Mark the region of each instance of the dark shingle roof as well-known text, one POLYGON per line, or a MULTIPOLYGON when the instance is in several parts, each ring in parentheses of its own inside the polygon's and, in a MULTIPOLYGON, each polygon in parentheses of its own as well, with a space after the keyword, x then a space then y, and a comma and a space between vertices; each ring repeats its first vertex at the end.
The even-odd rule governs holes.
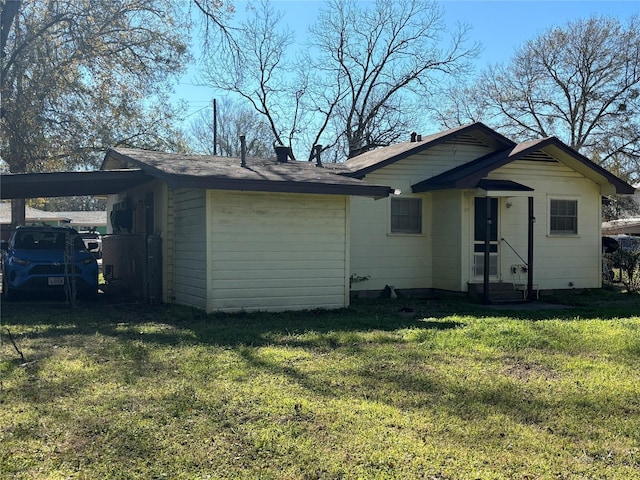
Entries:
POLYGON ((328 169, 316 167, 314 163, 294 161, 280 163, 273 159, 246 158, 246 166, 241 166, 241 159, 236 157, 227 157, 165 153, 134 149, 119 149, 108 151, 101 169, 106 170, 128 168, 139 168, 147 175, 163 180, 172 188, 196 188, 276 192, 358 195, 364 196, 381 197, 388 196, 392 189, 386 186, 369 184, 363 181, 339 175, 328 169))

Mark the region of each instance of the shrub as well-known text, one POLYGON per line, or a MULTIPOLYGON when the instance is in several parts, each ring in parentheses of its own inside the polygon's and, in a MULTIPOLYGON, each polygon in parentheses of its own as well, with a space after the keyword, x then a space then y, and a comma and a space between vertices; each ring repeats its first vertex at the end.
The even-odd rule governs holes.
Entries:
POLYGON ((640 290, 640 250, 628 250, 620 249, 614 253, 614 264, 620 268, 621 277, 620 280, 626 288, 629 293, 635 292, 640 290))

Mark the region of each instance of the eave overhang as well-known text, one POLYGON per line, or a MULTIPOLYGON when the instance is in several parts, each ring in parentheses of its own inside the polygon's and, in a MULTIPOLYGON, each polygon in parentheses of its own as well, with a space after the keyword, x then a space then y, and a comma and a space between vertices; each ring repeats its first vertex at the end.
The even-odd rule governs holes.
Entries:
POLYGON ((306 182, 276 182, 265 180, 222 179, 215 177, 199 177, 168 175, 164 174, 158 177, 162 181, 166 182, 169 187, 173 189, 188 188, 218 190, 248 191, 255 192, 313 194, 324 194, 366 196, 377 198, 388 197, 394 190, 387 186, 367 185, 347 185, 306 182))

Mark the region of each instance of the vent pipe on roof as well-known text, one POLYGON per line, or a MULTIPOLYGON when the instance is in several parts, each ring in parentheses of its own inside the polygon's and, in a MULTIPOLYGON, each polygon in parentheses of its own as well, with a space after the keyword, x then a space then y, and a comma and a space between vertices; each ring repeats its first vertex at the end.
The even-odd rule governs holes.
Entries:
POLYGON ((318 167, 322 168, 323 166, 321 159, 322 145, 318 144, 314 146, 315 155, 316 159, 316 167, 318 167))
POLYGON ((240 138, 241 148, 241 165, 242 167, 246 167, 246 135, 242 135, 238 138, 240 138))
POLYGON ((416 138, 416 140, 417 142, 421 142, 422 140, 422 135, 418 134, 416 138))
POLYGON ((274 147, 278 163, 287 163, 288 161, 289 152, 289 148, 283 145, 276 145, 274 147))
POLYGON ((412 132, 410 135, 410 142, 416 142, 416 138, 417 134, 416 132, 412 132))

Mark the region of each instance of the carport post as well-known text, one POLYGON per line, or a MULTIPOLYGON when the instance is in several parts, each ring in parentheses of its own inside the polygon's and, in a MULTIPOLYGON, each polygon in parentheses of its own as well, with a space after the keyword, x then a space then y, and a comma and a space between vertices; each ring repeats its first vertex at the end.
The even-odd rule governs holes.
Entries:
POLYGON ((535 221, 534 212, 534 197, 528 197, 528 236, 527 279, 527 300, 534 300, 533 283, 534 239, 534 225, 535 221))

